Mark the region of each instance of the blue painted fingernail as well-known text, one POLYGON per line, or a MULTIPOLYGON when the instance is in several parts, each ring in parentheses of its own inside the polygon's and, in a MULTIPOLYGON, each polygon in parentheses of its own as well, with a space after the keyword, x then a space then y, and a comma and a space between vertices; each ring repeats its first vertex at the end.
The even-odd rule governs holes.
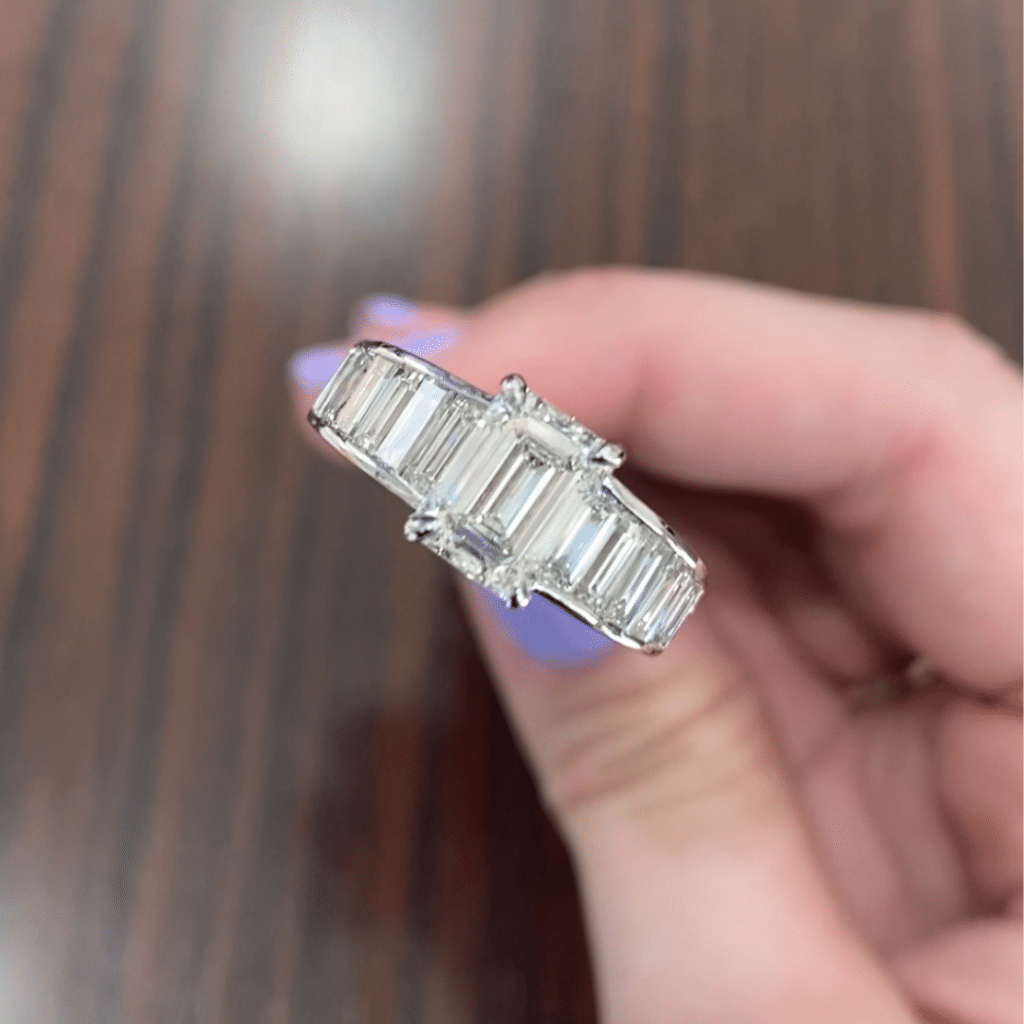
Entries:
POLYGON ((359 331, 368 320, 386 327, 399 328, 411 325, 418 315, 418 307, 407 299, 391 294, 373 294, 362 300, 357 306, 352 319, 352 328, 359 331))
POLYGON ((446 327, 397 339, 395 343, 410 353, 427 359, 449 347, 458 338, 460 331, 454 327, 446 327))
POLYGON ((600 659, 617 646, 614 642, 539 595, 534 595, 525 608, 510 610, 502 600, 490 591, 477 585, 478 592, 482 595, 495 620, 521 650, 535 661, 552 668, 568 668, 580 666, 600 659))
MULTIPOLYGON (((347 353, 347 349, 333 345, 309 347, 298 351, 288 360, 287 371, 292 380, 301 385, 315 389, 324 387, 336 371, 347 353)), ((450 346, 459 336, 460 330, 454 327, 447 327, 395 339, 392 343, 398 345, 411 353, 428 359, 450 346)))
POLYGON ((340 365, 345 353, 336 346, 314 346, 297 351, 289 360, 287 366, 288 373, 292 380, 299 384, 318 389, 324 387, 340 365))

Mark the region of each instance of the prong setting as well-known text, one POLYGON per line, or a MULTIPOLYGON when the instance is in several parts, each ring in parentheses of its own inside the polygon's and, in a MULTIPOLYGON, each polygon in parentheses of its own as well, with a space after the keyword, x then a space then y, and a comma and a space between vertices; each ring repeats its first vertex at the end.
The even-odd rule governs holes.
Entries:
POLYGON ((518 374, 513 373, 508 375, 501 381, 500 388, 501 395, 514 407, 522 405, 528 393, 528 389, 524 378, 518 374))
POLYGON ((332 445, 414 508, 404 524, 404 537, 423 544, 463 574, 492 591, 511 608, 523 608, 537 592, 626 647, 652 653, 662 651, 703 592, 704 565, 659 517, 612 475, 625 459, 623 448, 600 437, 529 390, 520 374, 508 374, 496 395, 488 395, 418 357, 380 342, 356 344, 309 414, 309 422, 332 445))
POLYGON ((621 467, 625 460, 625 453, 623 447, 610 442, 604 442, 590 457, 590 462, 602 469, 612 472, 621 467))
POLYGON ((416 509, 407 519, 403 528, 405 538, 412 542, 423 542, 438 530, 440 523, 439 514, 433 510, 424 510, 416 509))

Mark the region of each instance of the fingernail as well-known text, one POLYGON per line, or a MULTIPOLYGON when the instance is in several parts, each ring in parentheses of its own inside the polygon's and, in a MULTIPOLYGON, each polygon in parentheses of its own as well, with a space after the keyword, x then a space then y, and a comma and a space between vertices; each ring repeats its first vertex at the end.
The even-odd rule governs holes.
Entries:
POLYGON ((460 330, 454 327, 447 327, 411 335, 397 339, 394 343, 412 354, 428 359, 447 348, 459 337, 460 330))
POLYGON ((298 384, 317 389, 324 387, 337 370, 347 351, 336 346, 316 346, 302 349, 293 354, 287 365, 287 371, 292 380, 298 384))
MULTIPOLYGON (((330 345, 305 348, 294 353, 287 363, 288 376, 297 384, 315 389, 324 387, 337 370, 347 353, 347 347, 330 345)), ((447 327, 396 338, 392 343, 415 355, 428 359, 450 346, 459 337, 460 331, 457 327, 447 327)))
POLYGON ((540 595, 534 595, 525 608, 509 609, 497 595, 477 584, 477 589, 495 620, 521 651, 538 663, 554 668, 568 668, 581 666, 600 659, 617 646, 614 642, 540 595))
POLYGON ((418 308, 415 304, 400 296, 382 293, 369 295, 357 304, 351 320, 352 333, 360 333, 363 325, 369 323, 378 324, 385 327, 398 328, 409 326, 414 322, 418 314, 418 308))

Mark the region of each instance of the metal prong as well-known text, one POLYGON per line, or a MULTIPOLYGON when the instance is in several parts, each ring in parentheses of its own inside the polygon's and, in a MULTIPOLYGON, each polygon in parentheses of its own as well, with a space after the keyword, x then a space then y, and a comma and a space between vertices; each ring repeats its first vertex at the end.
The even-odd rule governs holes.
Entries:
MULTIPOLYGON (((614 473, 625 461, 624 451, 537 396, 518 373, 505 377, 498 394, 485 393, 420 357, 380 342, 362 342, 344 360, 350 371, 339 370, 315 402, 308 421, 332 447, 409 505, 403 536, 422 544, 514 609, 526 607, 535 592, 599 633, 632 650, 657 654, 667 645, 704 591, 705 566, 658 514, 629 490, 614 473)), ((904 687, 926 682, 931 674, 923 663, 905 676, 904 687)))
POLYGON ((603 446, 596 451, 591 457, 592 462, 604 467, 614 470, 618 469, 623 463, 625 459, 625 453, 623 448, 616 444, 607 441, 603 446))
POLYGON ((525 380, 519 375, 514 373, 506 376, 501 382, 500 387, 502 395, 511 401, 520 402, 525 398, 528 390, 525 380))
POLYGON ((437 529, 439 521, 438 513, 431 511, 421 511, 417 510, 412 513, 405 522, 403 529, 405 538, 410 541, 421 542, 437 529))

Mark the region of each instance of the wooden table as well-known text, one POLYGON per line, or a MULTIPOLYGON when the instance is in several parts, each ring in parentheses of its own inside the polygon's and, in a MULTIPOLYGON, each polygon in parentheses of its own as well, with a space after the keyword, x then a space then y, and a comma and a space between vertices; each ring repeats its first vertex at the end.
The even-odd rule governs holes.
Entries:
POLYGON ((592 1021, 596 1012, 569 862, 538 801, 437 560, 400 538, 404 509, 373 483, 317 462, 294 432, 281 369, 293 348, 343 333, 351 303, 370 289, 472 304, 539 270, 615 261, 693 267, 841 295, 956 311, 1018 355, 1021 337, 1021 9, 1017 0, 779 0, 384 0, 0 0, 0 1020, 21 1022, 592 1021))

